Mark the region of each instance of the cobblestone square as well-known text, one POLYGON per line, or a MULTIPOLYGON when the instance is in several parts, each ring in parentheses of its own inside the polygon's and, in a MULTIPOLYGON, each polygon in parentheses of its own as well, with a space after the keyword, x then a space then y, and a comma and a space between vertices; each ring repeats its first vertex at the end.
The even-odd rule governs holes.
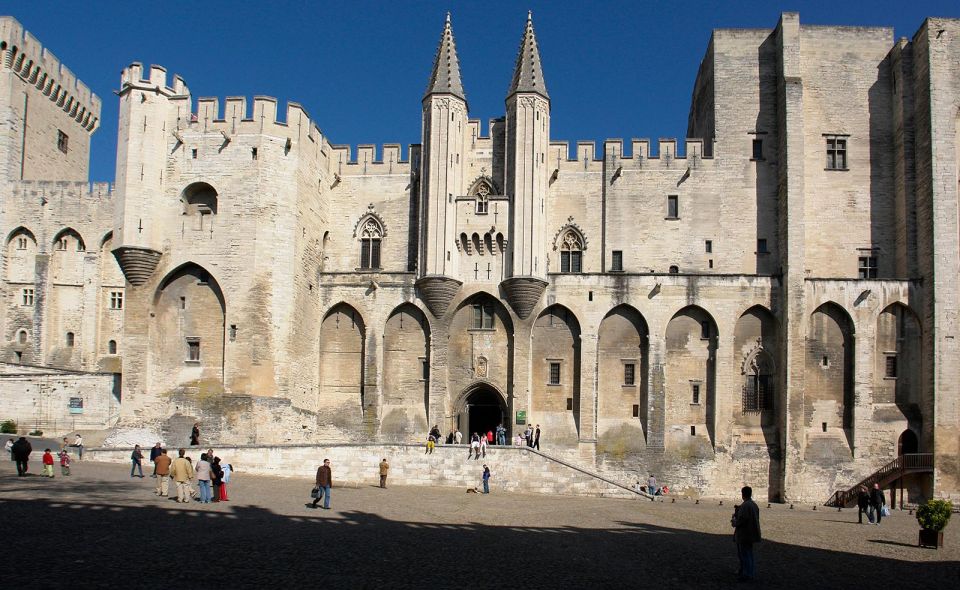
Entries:
MULTIPOLYGON (((492 587, 555 588, 688 587, 721 588, 735 586, 736 557, 729 522, 733 499, 696 505, 690 499, 665 502, 520 494, 474 495, 455 488, 393 487, 378 489, 374 469, 366 486, 333 489, 331 511, 306 509, 316 465, 306 465, 291 478, 249 477, 239 466, 226 503, 183 505, 154 496, 155 479, 129 478, 129 466, 75 461, 71 477, 42 478, 37 453, 29 477, 17 478, 11 461, 0 462, 0 511, 6 539, 2 567, 4 588, 115 587, 161 588, 315 586, 361 588, 419 588, 492 587)), ((836 588, 845 587, 950 588, 960 579, 960 518, 947 527, 943 550, 916 548, 918 526, 913 516, 897 511, 880 526, 856 525, 856 511, 760 504, 764 541, 758 549, 758 588, 836 588)))

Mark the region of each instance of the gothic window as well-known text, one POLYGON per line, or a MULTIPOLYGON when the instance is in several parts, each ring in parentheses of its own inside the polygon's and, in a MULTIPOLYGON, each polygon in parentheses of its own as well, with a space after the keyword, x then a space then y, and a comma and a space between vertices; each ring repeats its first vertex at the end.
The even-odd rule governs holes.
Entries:
POLYGON ((773 409, 774 385, 772 372, 772 364, 768 355, 762 350, 758 350, 754 356, 748 361, 742 393, 742 414, 758 413, 773 409))
POLYGON ((561 273, 582 273, 582 256, 584 248, 583 240, 579 233, 572 229, 568 229, 563 236, 560 245, 561 273))
POLYGON ((381 242, 384 234, 382 225, 373 216, 369 216, 362 221, 358 233, 361 244, 360 255, 360 268, 370 270, 381 269, 381 242))
POLYGON ((479 185, 477 189, 476 198, 476 214, 482 214, 484 215, 488 213, 489 205, 489 201, 488 199, 490 191, 490 187, 484 182, 479 185))

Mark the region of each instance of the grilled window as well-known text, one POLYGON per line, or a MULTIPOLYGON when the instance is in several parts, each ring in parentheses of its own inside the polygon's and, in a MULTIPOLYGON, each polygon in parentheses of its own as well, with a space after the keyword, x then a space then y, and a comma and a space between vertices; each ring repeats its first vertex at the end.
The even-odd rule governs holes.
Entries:
POLYGON ((550 362, 549 367, 549 385, 560 385, 561 381, 561 364, 558 362, 550 362))

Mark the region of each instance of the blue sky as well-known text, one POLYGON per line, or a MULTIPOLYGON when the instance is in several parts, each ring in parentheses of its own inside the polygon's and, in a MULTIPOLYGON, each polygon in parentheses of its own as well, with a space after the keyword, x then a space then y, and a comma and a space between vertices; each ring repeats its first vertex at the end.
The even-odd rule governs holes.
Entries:
POLYGON ((471 116, 485 121, 501 114, 528 8, 533 11, 546 82, 552 99, 552 139, 569 141, 640 137, 684 137, 694 76, 714 28, 773 28, 781 11, 799 11, 802 24, 893 26, 896 37, 912 37, 926 16, 960 16, 960 4, 953 1, 739 2, 577 2, 534 0, 523 2, 348 1, 344 2, 108 2, 68 3, 37 0, 7 3, 0 9, 16 17, 103 99, 102 124, 94 137, 90 179, 114 180, 118 101, 116 96, 121 68, 133 61, 159 64, 184 78, 194 96, 268 95, 301 103, 333 143, 418 143, 420 139, 420 105, 447 10, 451 14, 471 116))

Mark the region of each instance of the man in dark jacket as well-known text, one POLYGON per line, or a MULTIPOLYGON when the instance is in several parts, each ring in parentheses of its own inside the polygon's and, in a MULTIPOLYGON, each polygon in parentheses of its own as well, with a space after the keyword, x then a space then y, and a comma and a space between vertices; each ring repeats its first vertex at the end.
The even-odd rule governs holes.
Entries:
POLYGON ((864 514, 868 513, 868 509, 870 502, 870 498, 866 486, 860 486, 857 497, 858 511, 858 523, 863 524, 862 520, 864 514))
POLYGON ((882 518, 882 509, 885 504, 885 496, 877 483, 875 483, 870 495, 870 503, 876 516, 876 520, 875 524, 879 526, 882 518))
POLYGON ((316 479, 316 486, 318 493, 312 504, 312 508, 316 508, 322 498, 324 501, 323 509, 330 509, 330 497, 332 485, 332 472, 329 459, 324 459, 323 465, 318 468, 316 479))
POLYGON ((155 462, 157 458, 161 455, 161 443, 157 442, 151 450, 150 455, 150 459, 151 463, 154 463, 153 472, 151 477, 155 478, 157 475, 157 468, 155 462))
POLYGON ((27 475, 29 457, 32 451, 32 445, 27 441, 25 437, 20 437, 13 445, 12 452, 16 465, 18 476, 23 476, 27 475))
POLYGON ((759 508, 752 499, 752 488, 746 485, 741 491, 743 503, 735 507, 731 523, 735 530, 734 538, 737 548, 739 564, 738 578, 743 581, 752 581, 755 577, 755 564, 753 550, 753 545, 761 541, 761 534, 759 520, 759 508))

